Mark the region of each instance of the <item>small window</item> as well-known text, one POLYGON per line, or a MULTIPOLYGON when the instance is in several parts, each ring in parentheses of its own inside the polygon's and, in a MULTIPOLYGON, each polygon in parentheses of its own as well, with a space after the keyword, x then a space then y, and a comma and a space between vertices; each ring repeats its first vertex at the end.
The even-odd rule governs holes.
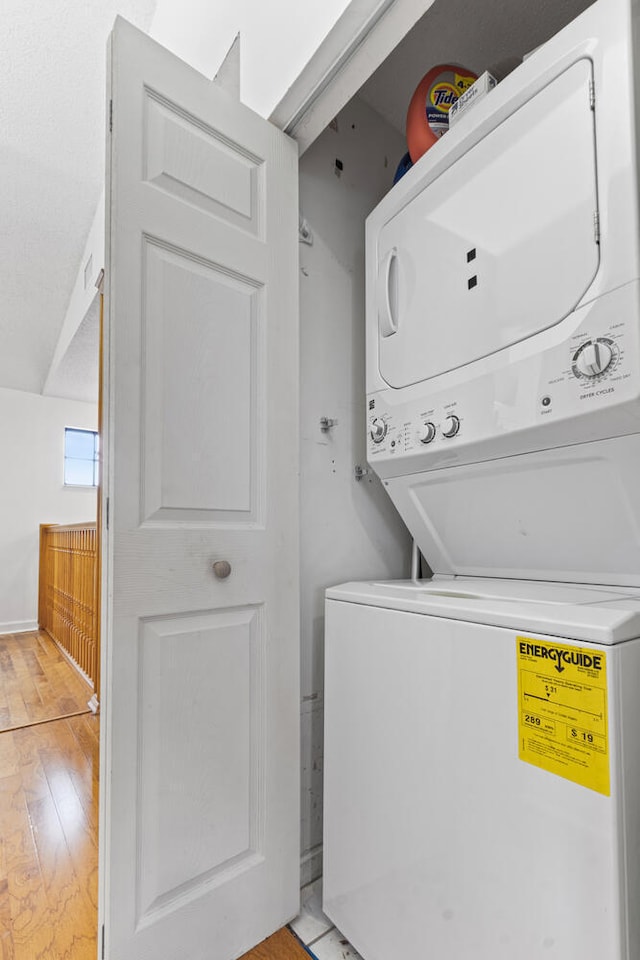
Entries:
POLYGON ((94 431, 65 428, 64 485, 93 486, 98 486, 98 433, 94 431))

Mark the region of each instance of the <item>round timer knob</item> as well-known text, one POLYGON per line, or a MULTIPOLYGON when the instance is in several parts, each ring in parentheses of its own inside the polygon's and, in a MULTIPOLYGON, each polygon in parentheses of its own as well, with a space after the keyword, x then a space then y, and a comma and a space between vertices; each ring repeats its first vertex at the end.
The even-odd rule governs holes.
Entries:
POLYGON ((421 443, 426 444, 430 443, 435 437, 436 433, 436 429, 433 423, 429 422, 423 422, 418 429, 418 438, 421 443))
POLYGON ((443 436, 449 438, 454 437, 458 432, 460 428, 460 419, 455 415, 449 415, 444 422, 442 429, 443 436))
POLYGON ((374 443, 380 443, 386 435, 387 431, 387 426, 384 421, 376 418, 372 422, 370 430, 370 435, 374 443))
POLYGON ((576 359, 575 364, 581 375, 590 378, 596 377, 604 372, 608 368, 612 361, 613 355, 611 348, 606 342, 599 340, 587 342, 581 349, 576 359))

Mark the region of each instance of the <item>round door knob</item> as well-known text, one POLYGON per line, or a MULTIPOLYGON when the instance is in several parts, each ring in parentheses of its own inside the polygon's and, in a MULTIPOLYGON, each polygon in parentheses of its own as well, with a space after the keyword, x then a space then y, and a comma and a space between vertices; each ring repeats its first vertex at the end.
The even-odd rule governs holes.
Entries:
POLYGON ((219 579, 224 579, 228 578, 231 572, 231 566, 229 562, 225 560, 221 560, 213 562, 213 569, 215 576, 219 579))
POLYGON ((458 432, 460 428, 460 419, 455 415, 451 415, 446 418, 442 427, 442 433, 444 437, 450 438, 455 436, 458 432))
POLYGON ((426 444, 430 443, 435 437, 436 433, 436 429, 433 423, 429 422, 423 422, 418 429, 418 438, 421 443, 426 444))
POLYGON ((371 423, 370 436, 374 443, 380 443, 386 435, 387 431, 387 424, 382 420, 376 419, 371 423))
POLYGON ((611 363, 613 358, 613 354, 609 344, 601 340, 589 341, 582 346, 575 361, 575 365, 582 376, 589 378, 596 377, 605 371, 611 363))

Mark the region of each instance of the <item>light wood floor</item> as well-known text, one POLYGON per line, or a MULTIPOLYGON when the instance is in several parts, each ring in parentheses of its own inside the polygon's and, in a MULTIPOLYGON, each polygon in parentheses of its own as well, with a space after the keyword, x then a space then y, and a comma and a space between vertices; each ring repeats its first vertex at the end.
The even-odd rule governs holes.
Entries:
POLYGON ((43 632, 28 633, 0 636, 0 731, 88 710, 87 703, 92 694, 92 689, 68 662, 53 641, 43 632))
POLYGON ((95 960, 97 953, 97 916, 99 719, 86 709, 91 690, 45 634, 0 635, 0 960, 95 960), (83 715, 61 719, 51 719, 84 710, 83 715))
POLYGON ((240 960, 310 960, 309 955, 296 938, 288 929, 284 928, 267 939, 243 956, 240 960))
MULTIPOLYGON (((86 704, 88 688, 46 635, 34 635, 0 636, 0 716, 5 724, 13 727, 18 719, 28 724, 18 729, 0 729, 0 960, 95 960, 97 952, 99 718, 91 713, 39 723, 55 711, 68 713, 86 704)), ((309 960, 308 954, 289 930, 283 929, 246 954, 241 960, 309 960)))

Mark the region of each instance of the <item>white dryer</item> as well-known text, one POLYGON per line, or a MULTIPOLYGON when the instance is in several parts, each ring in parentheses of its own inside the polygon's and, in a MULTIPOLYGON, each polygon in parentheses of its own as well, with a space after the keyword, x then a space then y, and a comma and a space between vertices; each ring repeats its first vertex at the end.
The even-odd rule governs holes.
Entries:
POLYGON ((640 585, 640 231, 638 193, 638 58, 633 52, 635 24, 640 17, 638 0, 599 0, 515 70, 429 150, 369 216, 367 223, 367 348, 368 458, 435 573, 640 585))
POLYGON ((569 585, 459 578, 456 582, 348 584, 329 591, 326 608, 324 910, 366 960, 406 960, 415 956, 442 960, 636 960, 640 955, 640 697, 640 596, 569 585))

